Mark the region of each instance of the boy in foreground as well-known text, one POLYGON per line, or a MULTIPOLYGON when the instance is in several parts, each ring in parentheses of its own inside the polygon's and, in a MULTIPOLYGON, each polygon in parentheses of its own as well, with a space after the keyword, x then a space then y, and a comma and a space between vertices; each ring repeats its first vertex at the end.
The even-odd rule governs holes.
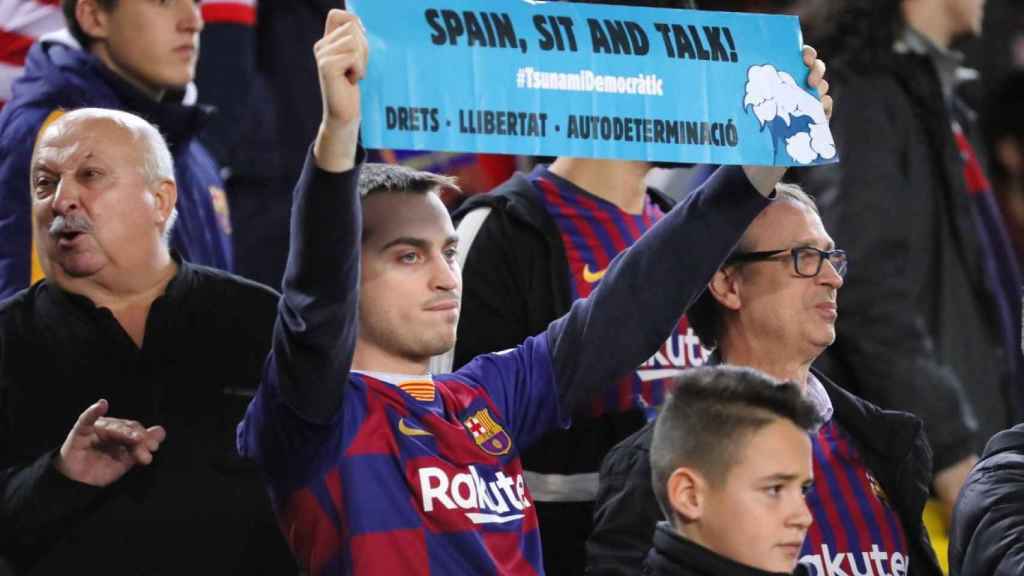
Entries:
POLYGON ((811 444, 808 435, 822 423, 818 411, 794 383, 780 383, 750 368, 721 366, 691 370, 679 378, 679 383, 656 422, 650 455, 653 489, 661 507, 669 521, 658 523, 645 573, 656 575, 716 576, 729 575, 807 574, 797 562, 812 516, 803 497, 813 482, 811 444))

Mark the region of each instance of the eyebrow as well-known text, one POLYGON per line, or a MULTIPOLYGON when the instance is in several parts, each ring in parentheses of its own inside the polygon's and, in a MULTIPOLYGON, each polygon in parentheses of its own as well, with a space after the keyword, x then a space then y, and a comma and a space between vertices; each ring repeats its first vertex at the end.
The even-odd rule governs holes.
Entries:
MULTIPOLYGON (((398 237, 386 243, 380 249, 381 253, 395 246, 403 245, 410 246, 424 250, 430 248, 431 242, 422 238, 412 237, 398 237)), ((454 234, 447 237, 442 245, 446 246, 458 242, 458 234, 454 234)))
MULTIPOLYGON (((792 248, 804 247, 813 247, 817 248, 816 244, 817 244, 819 239, 808 238, 799 240, 793 243, 792 248)), ((829 251, 835 249, 835 244, 834 240, 830 240, 825 243, 824 251, 829 251)))
POLYGON ((799 479, 799 475, 795 474, 783 474, 775 474, 761 478, 760 481, 778 481, 787 482, 794 481, 799 479))

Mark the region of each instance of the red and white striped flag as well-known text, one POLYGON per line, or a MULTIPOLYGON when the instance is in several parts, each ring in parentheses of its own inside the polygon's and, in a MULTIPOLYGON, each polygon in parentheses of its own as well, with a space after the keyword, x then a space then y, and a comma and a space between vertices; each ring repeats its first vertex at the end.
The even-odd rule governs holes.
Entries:
POLYGON ((60 7, 60 0, 0 0, 0 109, 11 96, 11 86, 15 78, 21 74, 29 48, 42 35, 63 28, 65 24, 60 7))

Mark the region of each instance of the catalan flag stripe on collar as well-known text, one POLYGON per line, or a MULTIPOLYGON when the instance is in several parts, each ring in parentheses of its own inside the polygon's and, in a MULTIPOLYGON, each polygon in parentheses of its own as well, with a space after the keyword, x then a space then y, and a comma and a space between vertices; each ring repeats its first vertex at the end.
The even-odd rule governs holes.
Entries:
POLYGON ((413 381, 400 382, 397 386, 415 399, 424 402, 433 402, 436 393, 434 383, 430 380, 415 380, 413 381))

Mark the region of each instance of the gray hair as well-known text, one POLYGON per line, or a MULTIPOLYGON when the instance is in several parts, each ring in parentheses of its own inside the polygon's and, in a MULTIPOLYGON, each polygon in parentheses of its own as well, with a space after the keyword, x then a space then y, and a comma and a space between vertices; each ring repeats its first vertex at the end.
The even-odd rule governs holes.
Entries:
MULTIPOLYGON (((722 317, 722 307, 706 287, 705 289, 687 311, 686 315, 689 325, 705 347, 712 349, 717 348, 721 337, 722 317)), ((797 184, 778 182, 775 187, 775 202, 788 201, 809 208, 816 216, 820 214, 814 199, 797 184)), ((747 249, 748 242, 745 233, 737 246, 735 251, 743 251, 747 249)))
POLYGON ((66 113, 55 121, 54 125, 82 120, 103 119, 113 122, 131 135, 133 144, 142 145, 143 164, 140 168, 149 185, 164 181, 176 182, 173 158, 165 140, 156 127, 141 117, 124 111, 104 108, 80 108, 66 113))

